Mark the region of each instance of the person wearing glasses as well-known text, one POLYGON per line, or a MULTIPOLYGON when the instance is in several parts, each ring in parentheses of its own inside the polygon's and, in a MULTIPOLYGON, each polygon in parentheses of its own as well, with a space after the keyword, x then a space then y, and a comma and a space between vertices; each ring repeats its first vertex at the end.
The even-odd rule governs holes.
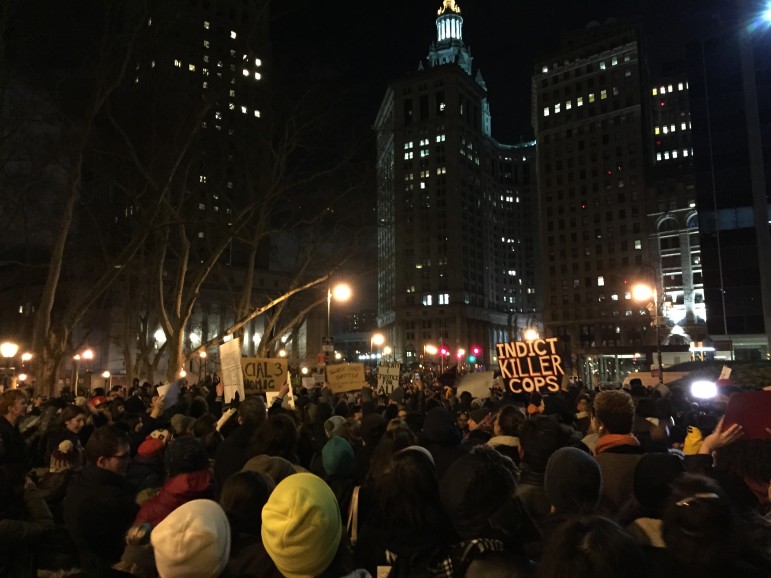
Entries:
POLYGON ((131 460, 129 437, 124 431, 113 425, 107 425, 96 430, 90 437, 85 449, 86 464, 73 480, 64 499, 64 520, 68 532, 78 548, 83 570, 90 575, 99 577, 112 575, 111 566, 119 561, 124 549, 124 536, 139 510, 134 500, 135 492, 125 479, 126 473, 131 460))

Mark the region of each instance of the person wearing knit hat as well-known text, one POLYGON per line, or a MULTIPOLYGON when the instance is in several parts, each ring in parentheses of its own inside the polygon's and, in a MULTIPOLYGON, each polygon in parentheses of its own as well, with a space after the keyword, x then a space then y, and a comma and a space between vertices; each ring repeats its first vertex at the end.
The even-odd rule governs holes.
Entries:
POLYGON ((164 453, 164 458, 168 479, 161 489, 157 496, 143 503, 135 519, 135 524, 147 523, 153 527, 157 525, 179 506, 194 499, 211 499, 214 495, 212 487, 212 475, 208 468, 209 464, 208 455, 201 442, 192 436, 185 436, 174 440, 166 449, 164 453))
POLYGON ((322 462, 326 473, 325 480, 336 496, 343 518, 347 520, 348 512, 354 487, 353 476, 355 468, 355 455, 353 447, 348 440, 340 436, 336 436, 329 440, 322 449, 322 462))
POLYGON ((71 469, 76 469, 81 466, 82 458, 80 451, 71 440, 67 439, 61 442, 55 450, 51 452, 51 456, 49 470, 52 473, 62 472, 71 469))
POLYGON ((309 473, 302 473, 288 477, 278 484, 263 508, 261 535, 266 550, 280 572, 287 578, 312 578, 320 575, 328 569, 337 555, 343 532, 342 521, 337 501, 331 489, 321 478, 309 473))
POLYGON ((339 434, 340 427, 346 422, 345 418, 339 415, 335 415, 327 419, 324 423, 324 428, 327 439, 329 439, 339 434))
POLYGON ((212 578, 220 575, 228 562, 231 544, 230 526, 224 510, 214 501, 201 499, 188 502, 175 510, 152 531, 150 538, 153 547, 157 570, 160 578, 212 578))
POLYGON ((297 473, 301 468, 295 465, 283 458, 276 456, 269 456, 265 454, 261 454, 248 460, 241 471, 254 471, 268 476, 276 485, 286 478, 297 473))
POLYGON ((522 553, 522 542, 531 534, 535 540, 539 538, 537 530, 516 497, 517 469, 512 460, 488 446, 479 445, 450 465, 439 486, 441 501, 451 520, 453 528, 461 540, 452 549, 463 554, 463 564, 468 566, 464 576, 504 575, 515 577, 529 574, 529 563, 522 553))
POLYGON ((594 458, 586 452, 573 447, 563 447, 554 452, 547 462, 544 478, 544 488, 546 495, 550 502, 554 513, 562 515, 581 515, 594 513, 599 502, 602 490, 602 480, 599 466, 594 458))

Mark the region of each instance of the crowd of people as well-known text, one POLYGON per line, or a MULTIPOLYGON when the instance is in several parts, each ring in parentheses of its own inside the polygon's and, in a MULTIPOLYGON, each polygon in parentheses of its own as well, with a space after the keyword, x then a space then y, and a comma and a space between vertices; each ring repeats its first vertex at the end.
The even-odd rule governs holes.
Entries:
POLYGON ((259 394, 225 404, 222 384, 207 378, 204 383, 178 386, 173 404, 148 383, 96 391, 88 398, 68 395, 45 399, 16 388, 0 394, 0 577, 64 576, 217 577, 463 577, 733 577, 771 577, 771 439, 749 439, 739 424, 721 427, 721 405, 698 406, 676 388, 666 396, 635 383, 630 390, 592 391, 577 383, 557 393, 492 396, 481 400, 448 388, 415 385, 406 380, 388 394, 365 385, 360 391, 333 394, 329 387, 296 388, 290 397, 286 383, 270 408, 259 394))

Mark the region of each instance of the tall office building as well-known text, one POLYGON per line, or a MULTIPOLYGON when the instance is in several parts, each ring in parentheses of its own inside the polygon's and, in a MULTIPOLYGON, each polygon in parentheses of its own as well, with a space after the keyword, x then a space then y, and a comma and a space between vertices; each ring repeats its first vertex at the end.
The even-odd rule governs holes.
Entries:
MULTIPOLYGON (((536 134, 542 247, 543 313, 547 333, 559 338, 569 351, 574 369, 597 372, 596 355, 628 353, 630 358, 642 344, 650 321, 646 307, 632 299, 631 284, 638 280, 652 281, 651 260, 648 250, 646 222, 646 145, 643 138, 644 112, 642 85, 646 87, 637 30, 619 24, 593 24, 564 38, 559 52, 537 59, 533 80, 533 124, 536 134)), ((615 381, 620 377, 618 361, 604 371, 606 380, 615 381)))
POLYGON ((693 346, 697 353, 707 339, 707 317, 701 261, 702 258, 696 198, 693 145, 688 81, 684 71, 677 74, 669 74, 652 81, 648 92, 649 108, 647 134, 653 145, 649 152, 651 167, 649 178, 651 192, 648 211, 648 223, 651 258, 657 269, 657 284, 662 305, 662 317, 667 321, 660 336, 664 344, 693 346))
POLYGON ((768 35, 754 23, 749 1, 732 3, 705 3, 695 15, 708 23, 701 32, 701 39, 691 42, 688 48, 690 90, 693 123, 697 200, 699 207, 703 273, 709 332, 716 350, 724 356, 739 359, 764 359, 768 357, 771 326, 771 245, 769 195, 771 120, 771 63, 767 57, 768 35))
POLYGON ((394 82, 387 90, 375 122, 377 137, 379 296, 378 322, 397 360, 409 363, 423 357, 426 345, 445 346, 452 352, 477 346, 484 352, 483 362, 493 362, 495 343, 517 337, 518 324, 525 325, 535 294, 532 236, 523 238, 530 229, 517 230, 516 223, 533 223, 532 215, 524 214, 532 204, 534 185, 532 177, 533 144, 511 147, 502 146, 492 138, 491 114, 484 81, 463 41, 461 8, 452 0, 444 0, 436 18, 436 40, 430 46, 428 57, 418 70, 394 82))

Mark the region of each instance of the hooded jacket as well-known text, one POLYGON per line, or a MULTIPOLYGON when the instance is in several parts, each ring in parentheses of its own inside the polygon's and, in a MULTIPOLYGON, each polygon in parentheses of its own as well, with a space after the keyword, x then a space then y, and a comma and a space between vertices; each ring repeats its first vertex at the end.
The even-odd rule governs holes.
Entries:
POLYGON ((206 470, 187 473, 183 473, 169 479, 161 489, 158 495, 144 503, 141 507, 135 519, 135 524, 147 523, 153 527, 157 526, 161 522, 172 512, 183 504, 196 499, 214 499, 212 487, 212 473, 206 470))

